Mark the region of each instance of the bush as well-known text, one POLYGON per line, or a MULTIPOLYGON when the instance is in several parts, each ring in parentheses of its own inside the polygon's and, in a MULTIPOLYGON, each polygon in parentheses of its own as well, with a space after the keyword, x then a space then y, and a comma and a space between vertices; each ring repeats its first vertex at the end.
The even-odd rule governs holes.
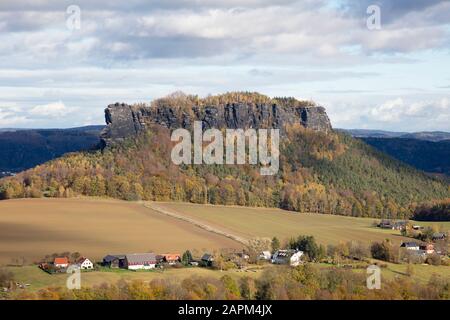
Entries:
POLYGON ((441 259, 439 255, 435 254, 432 254, 428 256, 426 260, 426 263, 437 266, 441 265, 441 259))
POLYGON ((388 240, 384 240, 383 242, 376 242, 372 243, 370 250, 373 258, 389 262, 397 262, 398 260, 398 253, 395 249, 392 243, 388 240))
POLYGON ((12 272, 8 271, 5 269, 0 269, 0 287, 8 287, 10 283, 10 282, 14 280, 14 276, 12 272))

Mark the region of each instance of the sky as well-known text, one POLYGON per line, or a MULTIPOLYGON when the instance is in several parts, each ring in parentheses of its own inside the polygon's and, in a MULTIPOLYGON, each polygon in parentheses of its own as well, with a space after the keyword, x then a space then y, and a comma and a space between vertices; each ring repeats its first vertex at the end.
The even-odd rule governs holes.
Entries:
POLYGON ((64 0, 1 0, 0 5, 0 128, 62 128, 104 123, 104 107, 115 102, 147 102, 176 91, 203 96, 231 91, 255 91, 271 96, 291 96, 301 99, 313 100, 326 108, 333 126, 339 128, 378 129, 396 131, 450 131, 450 1, 428 0, 333 0, 276 1, 260 0, 173 0, 155 1, 133 0, 122 1, 64 0))

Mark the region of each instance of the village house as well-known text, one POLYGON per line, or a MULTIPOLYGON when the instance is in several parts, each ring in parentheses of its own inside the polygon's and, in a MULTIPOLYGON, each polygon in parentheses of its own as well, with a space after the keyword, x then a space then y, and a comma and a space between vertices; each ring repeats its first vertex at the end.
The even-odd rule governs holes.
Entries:
POLYGON ((55 258, 53 263, 54 267, 59 268, 67 268, 69 265, 69 261, 67 257, 57 257, 55 258))
POLYGON ((166 263, 170 265, 174 265, 177 263, 181 262, 181 255, 176 253, 170 253, 166 254, 162 254, 157 256, 157 262, 160 263, 166 263))
POLYGON ((123 254, 119 254, 115 255, 108 255, 103 258, 103 266, 109 267, 112 268, 124 268, 125 266, 125 255, 123 254))
POLYGON ((392 224, 390 220, 384 219, 377 225, 379 228, 388 229, 392 229, 392 224))
POLYGON ((441 240, 445 240, 447 236, 446 233, 442 232, 437 232, 432 235, 432 240, 435 241, 441 240))
POLYGON ((211 267, 214 261, 214 259, 213 255, 209 254, 210 253, 205 253, 201 258, 201 260, 202 264, 206 266, 211 267))
POLYGON ((78 265, 80 269, 85 270, 90 270, 94 268, 94 266, 92 262, 87 258, 83 257, 82 257, 78 260, 77 265, 78 265))
POLYGON ((274 253, 272 260, 272 264, 287 264, 291 266, 297 266, 301 264, 301 257, 305 254, 301 251, 291 250, 279 250, 274 253))
POLYGON ((247 254, 243 252, 240 252, 236 253, 236 256, 240 258, 245 260, 249 260, 250 258, 251 257, 247 254))
POLYGON ((400 247, 403 248, 408 249, 406 250, 419 251, 420 249, 420 245, 418 243, 414 242, 403 242, 400 247))
POLYGON ((428 244, 420 245, 419 249, 421 249, 419 250, 426 254, 433 254, 435 252, 434 245, 431 243, 426 243, 428 244))
POLYGON ((403 230, 406 229, 407 221, 400 220, 396 221, 394 221, 387 219, 383 219, 378 225, 378 227, 385 229, 399 230, 403 230))
POLYGON ((125 257, 124 263, 124 267, 130 270, 151 269, 155 268, 157 263, 156 259, 156 255, 153 253, 137 253, 133 254, 126 254, 125 257))
POLYGON ((270 261, 272 259, 272 255, 270 251, 262 251, 258 257, 259 260, 265 260, 270 261))

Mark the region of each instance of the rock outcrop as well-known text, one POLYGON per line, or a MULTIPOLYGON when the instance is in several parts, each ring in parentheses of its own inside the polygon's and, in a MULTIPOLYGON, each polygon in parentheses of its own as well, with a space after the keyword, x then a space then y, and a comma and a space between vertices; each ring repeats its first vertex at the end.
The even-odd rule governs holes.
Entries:
POLYGON ((177 106, 160 106, 130 105, 122 103, 110 104, 105 110, 106 126, 101 136, 103 146, 108 146, 120 141, 127 137, 135 135, 145 130, 149 124, 158 124, 171 129, 184 128, 188 129, 192 128, 194 121, 203 121, 203 129, 214 128, 228 128, 232 129, 241 128, 277 128, 282 129, 285 125, 298 123, 307 128, 328 133, 332 128, 324 108, 320 106, 298 106, 294 107, 271 104, 232 103, 216 106, 193 106, 189 108, 181 108, 177 106))

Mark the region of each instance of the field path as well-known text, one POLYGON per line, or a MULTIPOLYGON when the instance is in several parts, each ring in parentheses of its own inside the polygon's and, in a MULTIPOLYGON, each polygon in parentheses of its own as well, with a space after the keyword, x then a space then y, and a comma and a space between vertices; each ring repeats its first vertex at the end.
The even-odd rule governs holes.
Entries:
POLYGON ((242 244, 234 239, 226 237, 221 234, 211 232, 194 224, 145 207, 140 203, 107 199, 75 198, 65 199, 20 199, 0 201, 0 266, 4 264, 12 264, 31 263, 53 253, 78 252, 92 260, 100 261, 105 255, 113 253, 117 254, 154 251, 158 253, 169 252, 183 252, 188 249, 192 252, 209 252, 223 248, 242 249, 242 244))
POLYGON ((151 209, 156 212, 190 223, 202 229, 215 234, 223 236, 236 241, 242 244, 247 245, 248 243, 248 239, 235 235, 227 231, 221 230, 204 223, 178 213, 174 210, 169 210, 158 205, 154 202, 143 202, 144 207, 151 209))

